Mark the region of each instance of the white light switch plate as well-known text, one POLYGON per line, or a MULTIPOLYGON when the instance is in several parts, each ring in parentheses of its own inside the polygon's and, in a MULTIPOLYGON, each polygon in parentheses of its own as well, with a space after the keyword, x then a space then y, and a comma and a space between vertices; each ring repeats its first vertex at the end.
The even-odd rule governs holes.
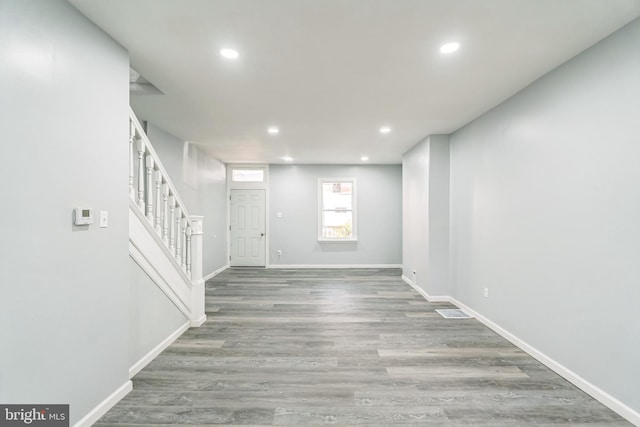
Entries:
POLYGON ((100 211, 99 220, 99 226, 100 228, 104 228, 108 227, 108 211, 100 211))

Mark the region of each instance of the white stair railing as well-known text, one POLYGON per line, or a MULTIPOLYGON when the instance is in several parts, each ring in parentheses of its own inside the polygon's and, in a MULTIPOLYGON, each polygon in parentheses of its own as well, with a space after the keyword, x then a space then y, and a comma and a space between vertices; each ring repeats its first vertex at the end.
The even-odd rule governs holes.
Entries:
POLYGON ((130 110, 130 128, 129 143, 130 147, 129 190, 130 196, 162 241, 165 247, 171 254, 189 279, 196 280, 202 277, 201 271, 194 274, 192 267, 194 231, 196 236, 200 236, 202 227, 201 223, 193 225, 195 220, 201 222, 201 217, 190 216, 186 207, 177 192, 141 125, 134 113, 130 110))

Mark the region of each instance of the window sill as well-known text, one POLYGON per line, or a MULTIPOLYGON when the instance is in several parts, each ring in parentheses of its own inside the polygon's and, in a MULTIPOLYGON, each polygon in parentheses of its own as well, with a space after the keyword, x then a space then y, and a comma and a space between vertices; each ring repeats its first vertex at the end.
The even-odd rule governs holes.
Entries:
POLYGON ((325 239, 319 238, 318 241, 320 243, 355 243, 358 241, 357 238, 347 239, 325 239))

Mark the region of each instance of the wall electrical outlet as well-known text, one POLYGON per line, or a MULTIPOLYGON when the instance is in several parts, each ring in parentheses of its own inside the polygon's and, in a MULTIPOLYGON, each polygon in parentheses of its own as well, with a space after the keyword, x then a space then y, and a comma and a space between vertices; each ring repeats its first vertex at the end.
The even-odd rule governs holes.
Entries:
POLYGON ((484 297, 487 298, 489 297, 489 288, 484 288, 483 293, 484 297))

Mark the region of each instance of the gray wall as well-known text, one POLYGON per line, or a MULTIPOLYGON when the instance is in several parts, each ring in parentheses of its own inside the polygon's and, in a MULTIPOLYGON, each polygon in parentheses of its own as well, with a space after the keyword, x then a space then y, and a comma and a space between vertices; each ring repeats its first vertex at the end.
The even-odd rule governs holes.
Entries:
POLYGON ((270 165, 269 176, 269 249, 270 265, 360 265, 401 264, 402 248, 402 177, 400 165, 356 165, 352 166, 300 165, 270 165), (344 178, 357 177, 357 243, 319 243, 317 237, 318 178, 344 178), (283 218, 276 218, 276 212, 282 212, 283 218), (282 250, 282 256, 277 256, 277 250, 282 250))
POLYGON ((452 278, 456 298, 635 410, 640 412, 640 362, 640 181, 640 21, 637 20, 547 75, 501 105, 451 136, 451 216, 452 278), (490 298, 483 298, 484 287, 490 288, 490 298))
POLYGON ((208 156, 194 145, 184 141, 164 131, 159 127, 149 123, 147 129, 147 133, 151 142, 176 189, 192 215, 204 215, 204 230, 203 249, 204 253, 203 272, 205 276, 227 265, 227 205, 226 166, 218 160, 208 156))
POLYGON ((128 57, 127 52, 63 0, 23 0, 0 2, 0 178, 4 184, 2 193, 0 261, 0 403, 70 403, 72 425, 128 380, 129 268, 128 245, 128 57), (72 225, 72 208, 84 206, 109 211, 109 228, 98 228, 96 224, 77 228, 72 225))
POLYGON ((130 257, 129 269, 131 289, 130 294, 131 298, 130 311, 129 346, 129 367, 133 366, 170 335, 188 322, 187 317, 182 314, 166 295, 138 265, 134 260, 130 257))
POLYGON ((450 295, 449 282, 449 137, 444 135, 432 135, 404 154, 402 170, 403 176, 403 275, 431 296, 450 295))
POLYGON ((450 293, 449 280, 449 213, 450 177, 450 148, 449 137, 444 135, 431 135, 429 139, 430 154, 429 183, 429 255, 428 292, 432 295, 446 295, 450 293))

